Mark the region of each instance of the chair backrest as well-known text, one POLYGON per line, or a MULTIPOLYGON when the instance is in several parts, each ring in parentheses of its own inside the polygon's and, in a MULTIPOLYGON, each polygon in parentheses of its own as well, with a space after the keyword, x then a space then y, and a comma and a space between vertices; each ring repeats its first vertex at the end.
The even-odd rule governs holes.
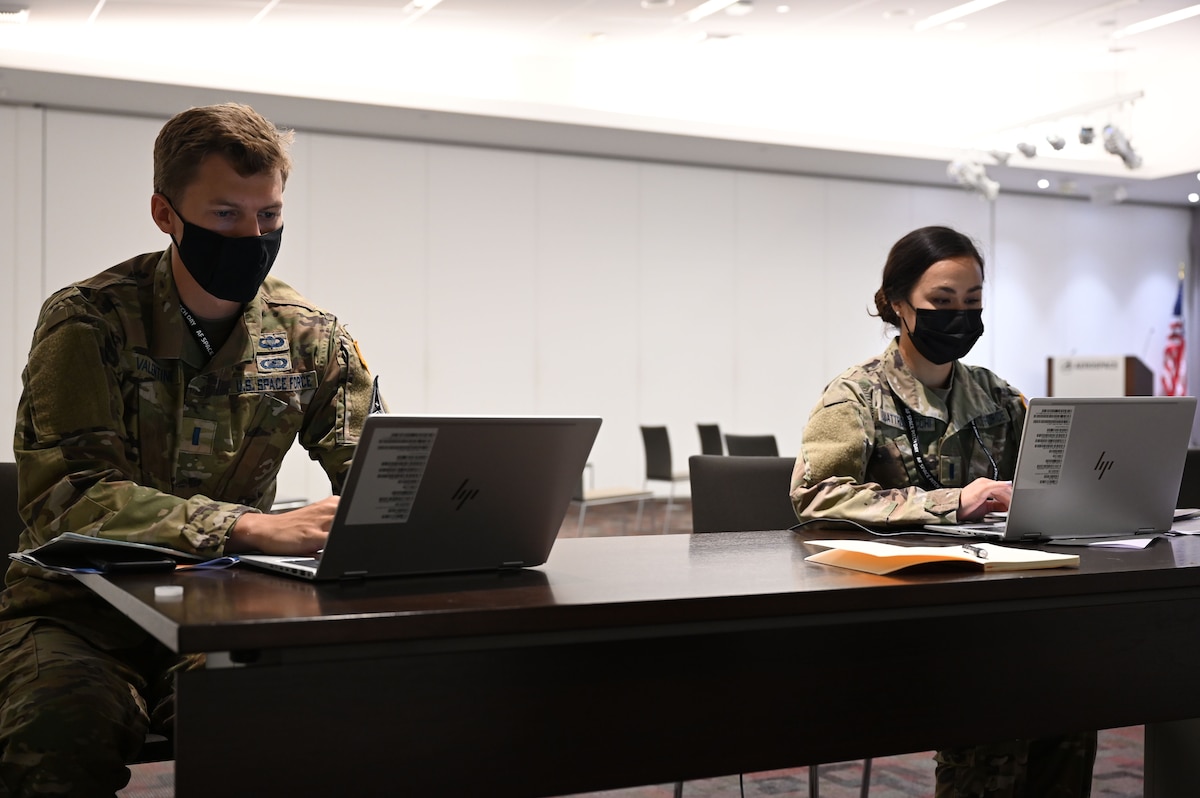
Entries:
POLYGON ((667 427, 663 426, 640 426, 644 444, 646 465, 646 480, 673 480, 673 464, 667 427))
MULTIPOLYGON (((19 544, 19 537, 24 528, 24 523, 19 515, 17 492, 17 468, 14 462, 0 462, 0 550, 0 555, 17 551, 19 544)), ((4 566, 0 564, 0 573, 4 571, 4 566)))
POLYGON ((1200 508, 1200 449, 1192 448, 1187 451, 1176 507, 1181 508, 1200 508))
POLYGON ((726 434, 725 439, 729 455, 742 456, 766 456, 775 457, 779 455, 776 439, 774 435, 746 435, 726 434))
POLYGON ((789 457, 695 455, 689 458, 693 528, 694 533, 786 529, 798 522, 789 496, 792 472, 796 459, 789 457))
POLYGON ((720 429, 718 424, 697 424, 700 439, 701 449, 701 453, 705 455, 724 455, 724 445, 720 429))

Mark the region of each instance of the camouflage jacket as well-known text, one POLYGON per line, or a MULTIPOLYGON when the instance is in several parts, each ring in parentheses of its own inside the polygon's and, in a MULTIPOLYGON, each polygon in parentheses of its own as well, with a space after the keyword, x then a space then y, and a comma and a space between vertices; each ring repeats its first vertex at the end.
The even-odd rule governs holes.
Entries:
MULTIPOLYGON (((319 461, 338 493, 369 405, 372 382, 354 341, 333 315, 317 308, 279 279, 269 278, 210 362, 182 320, 169 251, 139 256, 52 295, 42 306, 22 382, 14 444, 19 476, 19 508, 27 527, 21 538, 21 549, 37 546, 65 531, 158 544, 205 555, 221 555, 229 531, 242 513, 269 510, 283 457, 297 438, 313 459, 319 461)), ((38 615, 62 618, 79 627, 90 625, 75 603, 92 604, 72 579, 14 563, 7 572, 8 589, 0 597, 0 620, 38 615)))
POLYGON ((944 400, 921 384, 905 366, 895 339, 883 355, 849 369, 830 384, 809 417, 792 479, 791 499, 800 520, 824 517, 843 518, 874 526, 956 522, 960 488, 977 477, 1012 479, 1026 408, 1022 395, 987 369, 954 363, 949 395, 944 400), (942 488, 935 488, 924 478, 913 455, 907 419, 897 399, 911 410, 923 458, 942 488))

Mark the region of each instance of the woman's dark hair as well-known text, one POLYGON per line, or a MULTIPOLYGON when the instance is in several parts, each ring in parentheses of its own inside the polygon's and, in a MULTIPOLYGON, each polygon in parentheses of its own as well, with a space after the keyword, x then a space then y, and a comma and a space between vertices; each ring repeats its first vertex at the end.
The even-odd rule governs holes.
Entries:
POLYGON ((874 296, 877 314, 884 322, 899 327, 900 320, 892 306, 892 302, 908 300, 913 288, 930 266, 944 260, 966 257, 974 259, 979 265, 982 278, 984 266, 984 261, 973 241, 965 235, 947 227, 931 226, 914 230, 895 243, 889 253, 883 269, 881 286, 874 296))

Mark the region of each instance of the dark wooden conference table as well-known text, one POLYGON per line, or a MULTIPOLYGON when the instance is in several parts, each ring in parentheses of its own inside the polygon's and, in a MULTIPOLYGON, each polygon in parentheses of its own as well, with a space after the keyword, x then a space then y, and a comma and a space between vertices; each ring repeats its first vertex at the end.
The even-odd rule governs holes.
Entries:
MULTIPOLYGON (((83 576, 82 581, 177 652, 209 652, 208 668, 179 676, 176 740, 176 795, 438 795, 549 796, 927 750, 987 741, 1200 717, 1200 692, 1192 682, 1200 655, 1200 538, 1160 538, 1143 550, 1081 549, 1081 568, 997 573, 931 572, 883 578, 809 563, 807 539, 835 536, 828 530, 559 539, 547 564, 520 572, 392 579, 314 585, 245 568, 161 575, 83 576), (183 585, 183 600, 156 602, 154 587, 183 585)), ((1185 794, 1147 774, 1147 795, 1185 794)))

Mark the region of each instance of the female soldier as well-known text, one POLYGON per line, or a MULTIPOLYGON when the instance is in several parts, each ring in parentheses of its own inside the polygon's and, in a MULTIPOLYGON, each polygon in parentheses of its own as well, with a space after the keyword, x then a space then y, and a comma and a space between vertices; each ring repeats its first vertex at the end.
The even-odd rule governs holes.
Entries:
MULTIPOLYGON (((988 512, 1007 510, 1026 405, 1020 393, 989 370, 960 363, 982 333, 983 259, 969 237, 945 227, 925 227, 905 235, 890 249, 875 302, 879 317, 900 331, 882 355, 850 368, 830 383, 810 416, 792 478, 791 497, 800 521, 822 518, 851 520, 871 526, 953 523, 978 519, 988 512)), ((937 797, 1089 796, 1097 735, 1091 732, 1042 740, 1016 740, 937 753, 937 797)))

